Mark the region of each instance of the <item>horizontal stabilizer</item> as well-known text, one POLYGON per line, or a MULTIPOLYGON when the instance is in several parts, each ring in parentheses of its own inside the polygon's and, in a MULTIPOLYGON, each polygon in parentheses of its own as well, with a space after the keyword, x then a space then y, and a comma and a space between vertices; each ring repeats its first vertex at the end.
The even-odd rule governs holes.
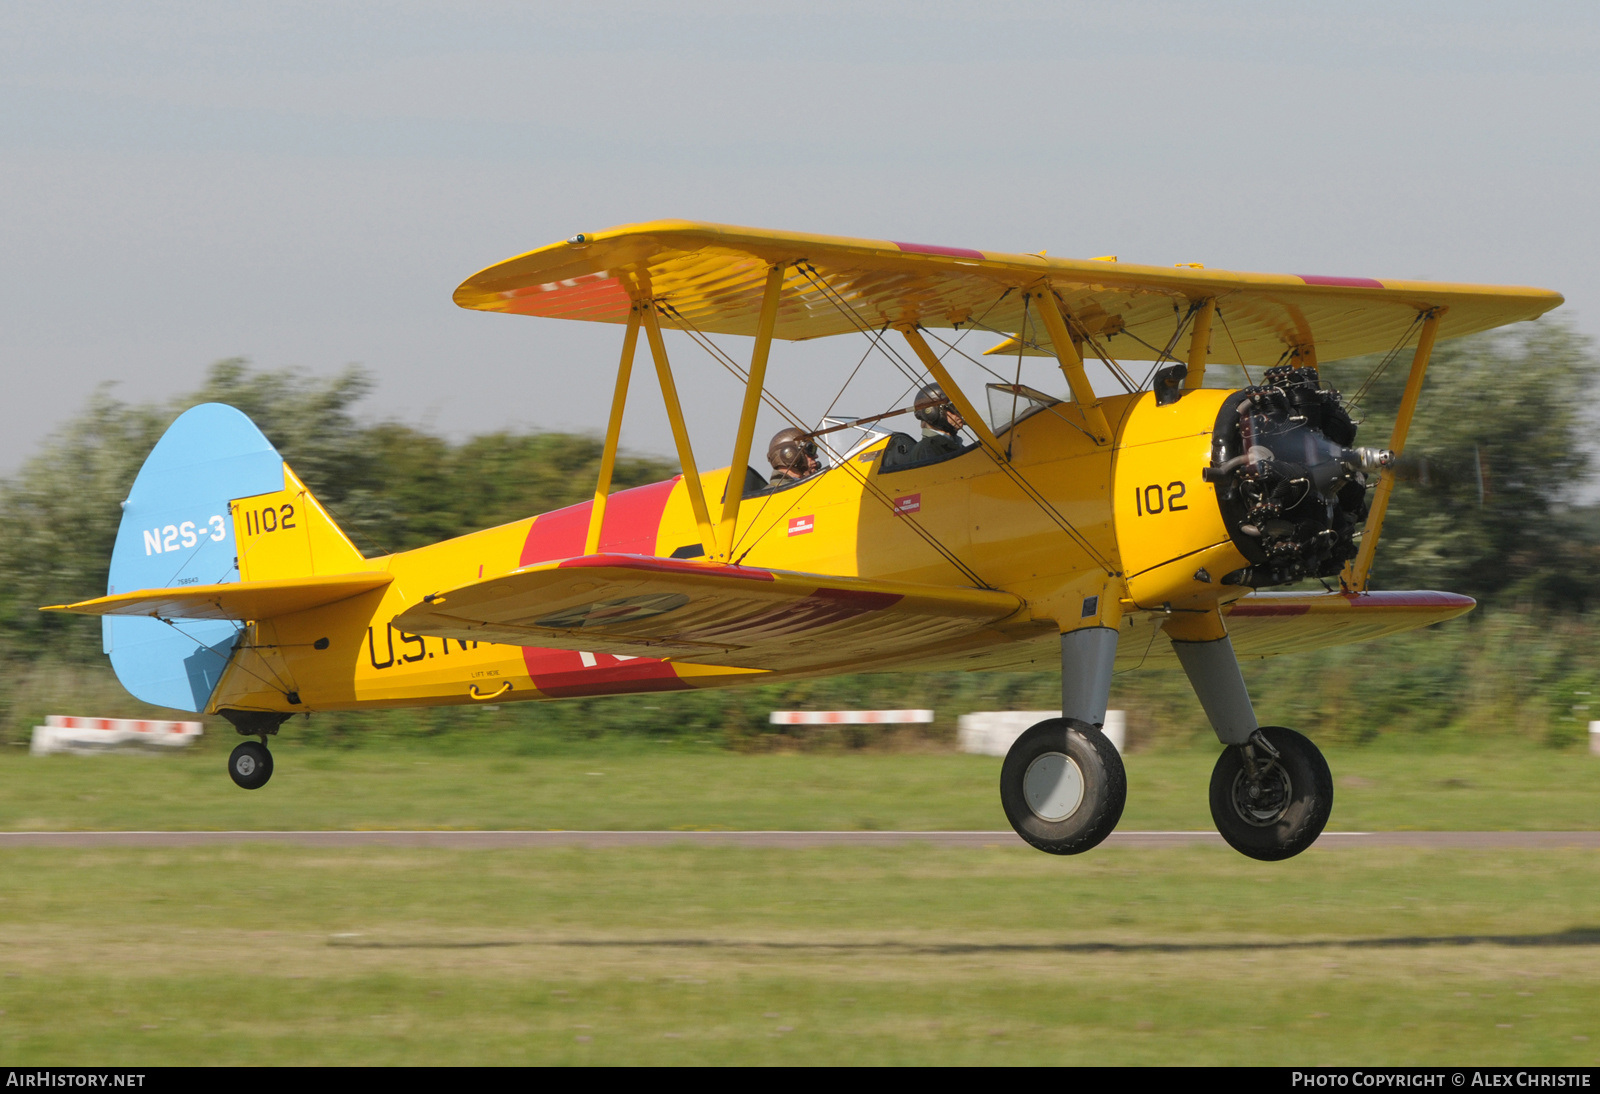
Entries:
POLYGON ((634 656, 681 659, 716 666, 788 670, 841 665, 963 638, 1015 613, 1023 602, 1011 593, 806 574, 646 556, 601 554, 539 564, 431 596, 394 619, 394 626, 412 634, 634 656))
POLYGON ((1454 593, 1431 591, 1385 591, 1361 593, 1319 592, 1252 593, 1224 608, 1227 629, 1237 654, 1242 657, 1261 657, 1302 652, 1364 641, 1441 622, 1470 612, 1477 604, 1472 598, 1454 593))
POLYGON ((267 619, 319 607, 387 586, 394 579, 388 572, 364 572, 131 591, 66 605, 55 605, 40 609, 91 615, 147 616, 169 619, 233 620, 238 621, 267 619))

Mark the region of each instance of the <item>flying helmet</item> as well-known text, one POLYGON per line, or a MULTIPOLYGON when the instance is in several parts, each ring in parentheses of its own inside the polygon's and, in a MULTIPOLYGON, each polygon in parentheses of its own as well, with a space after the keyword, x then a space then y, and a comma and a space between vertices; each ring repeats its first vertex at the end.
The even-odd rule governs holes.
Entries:
POLYGON ((947 413, 949 408, 947 397, 938 383, 932 383, 920 388, 916 400, 915 418, 942 432, 954 435, 958 430, 948 419, 947 413))
POLYGON ((803 472, 807 470, 807 457, 815 460, 817 453, 815 443, 801 429, 790 427, 782 430, 773 436, 767 452, 768 461, 773 468, 803 472))

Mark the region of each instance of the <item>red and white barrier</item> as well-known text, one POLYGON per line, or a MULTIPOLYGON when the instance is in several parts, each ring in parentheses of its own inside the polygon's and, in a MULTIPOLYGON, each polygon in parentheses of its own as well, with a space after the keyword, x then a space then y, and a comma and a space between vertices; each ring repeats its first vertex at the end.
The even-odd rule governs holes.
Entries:
MULTIPOLYGON (((1062 717, 1059 710, 975 712, 958 717, 958 746, 961 751, 983 755, 1004 756, 1023 732, 1040 721, 1062 717)), ((1126 749, 1126 713, 1119 710, 1107 710, 1103 732, 1120 754, 1126 749)))
POLYGON ((770 724, 787 725, 868 724, 900 724, 931 723, 934 717, 934 710, 878 710, 870 711, 771 711, 770 724))
POLYGON ((169 750, 189 746, 202 735, 201 722, 102 718, 49 715, 44 726, 34 726, 30 752, 34 755, 61 753, 88 754, 124 750, 169 750))

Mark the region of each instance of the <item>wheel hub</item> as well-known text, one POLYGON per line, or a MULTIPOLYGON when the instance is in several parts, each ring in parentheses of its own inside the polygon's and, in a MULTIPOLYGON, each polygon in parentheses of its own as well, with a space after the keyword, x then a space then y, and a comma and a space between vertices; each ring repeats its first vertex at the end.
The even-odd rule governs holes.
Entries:
POLYGON ((256 760, 253 756, 246 754, 238 757, 235 762, 235 769, 240 776, 248 778, 254 774, 258 765, 256 760))
POLYGON ((1029 765, 1023 779, 1024 798, 1031 811, 1041 819, 1048 822, 1059 822, 1070 818, 1083 802, 1085 783, 1082 771, 1072 758, 1060 752, 1048 752, 1037 757, 1029 765))
POLYGON ((1252 826, 1267 827, 1274 825, 1282 818, 1293 800, 1293 786, 1288 774, 1274 758, 1256 764, 1253 776, 1249 770, 1241 770, 1234 779, 1231 797, 1236 812, 1241 819, 1252 826))

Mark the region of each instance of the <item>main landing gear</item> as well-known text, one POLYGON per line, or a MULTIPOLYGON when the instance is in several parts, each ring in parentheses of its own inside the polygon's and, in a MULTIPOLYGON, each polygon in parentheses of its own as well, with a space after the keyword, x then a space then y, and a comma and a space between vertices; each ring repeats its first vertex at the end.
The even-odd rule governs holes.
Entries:
MULTIPOLYGON (((1324 829, 1333 808, 1333 782, 1327 762, 1312 741, 1291 729, 1259 726, 1229 639, 1225 636, 1201 641, 1172 640, 1173 647, 1224 749, 1209 784, 1212 819, 1226 842, 1244 855, 1267 862, 1289 858, 1311 846, 1324 829)), ((1078 854, 1099 845, 1119 822, 1126 799, 1126 776, 1119 753, 1102 734, 1118 631, 1092 626, 1062 636, 1063 717, 1042 722, 1023 732, 1005 757, 1001 775, 1001 803, 1017 834, 1034 847, 1053 854, 1078 854)))
POLYGON ((1312 846, 1332 814, 1333 783, 1327 762, 1312 741, 1289 728, 1259 727, 1230 640, 1225 636, 1203 641, 1172 640, 1173 647, 1224 749, 1214 768, 1210 786, 1210 807, 1218 831, 1233 849, 1258 860, 1273 861, 1289 858, 1312 846))
POLYGON ((1126 778, 1120 755, 1099 728, 1104 722, 1118 632, 1108 627, 1088 627, 1062 636, 1063 717, 1036 724, 1022 734, 1009 750, 1001 768, 1001 801, 1009 822, 1023 839, 1039 850, 1063 856, 1091 850, 1106 838, 1119 822, 1126 799, 1126 778))
POLYGON ((237 745, 231 752, 228 763, 228 772, 235 784, 246 790, 259 789, 270 780, 274 767, 273 757, 266 744, 268 736, 276 735, 281 724, 291 716, 285 713, 250 711, 223 710, 218 712, 229 721, 241 735, 259 737, 259 742, 249 741, 237 745))

